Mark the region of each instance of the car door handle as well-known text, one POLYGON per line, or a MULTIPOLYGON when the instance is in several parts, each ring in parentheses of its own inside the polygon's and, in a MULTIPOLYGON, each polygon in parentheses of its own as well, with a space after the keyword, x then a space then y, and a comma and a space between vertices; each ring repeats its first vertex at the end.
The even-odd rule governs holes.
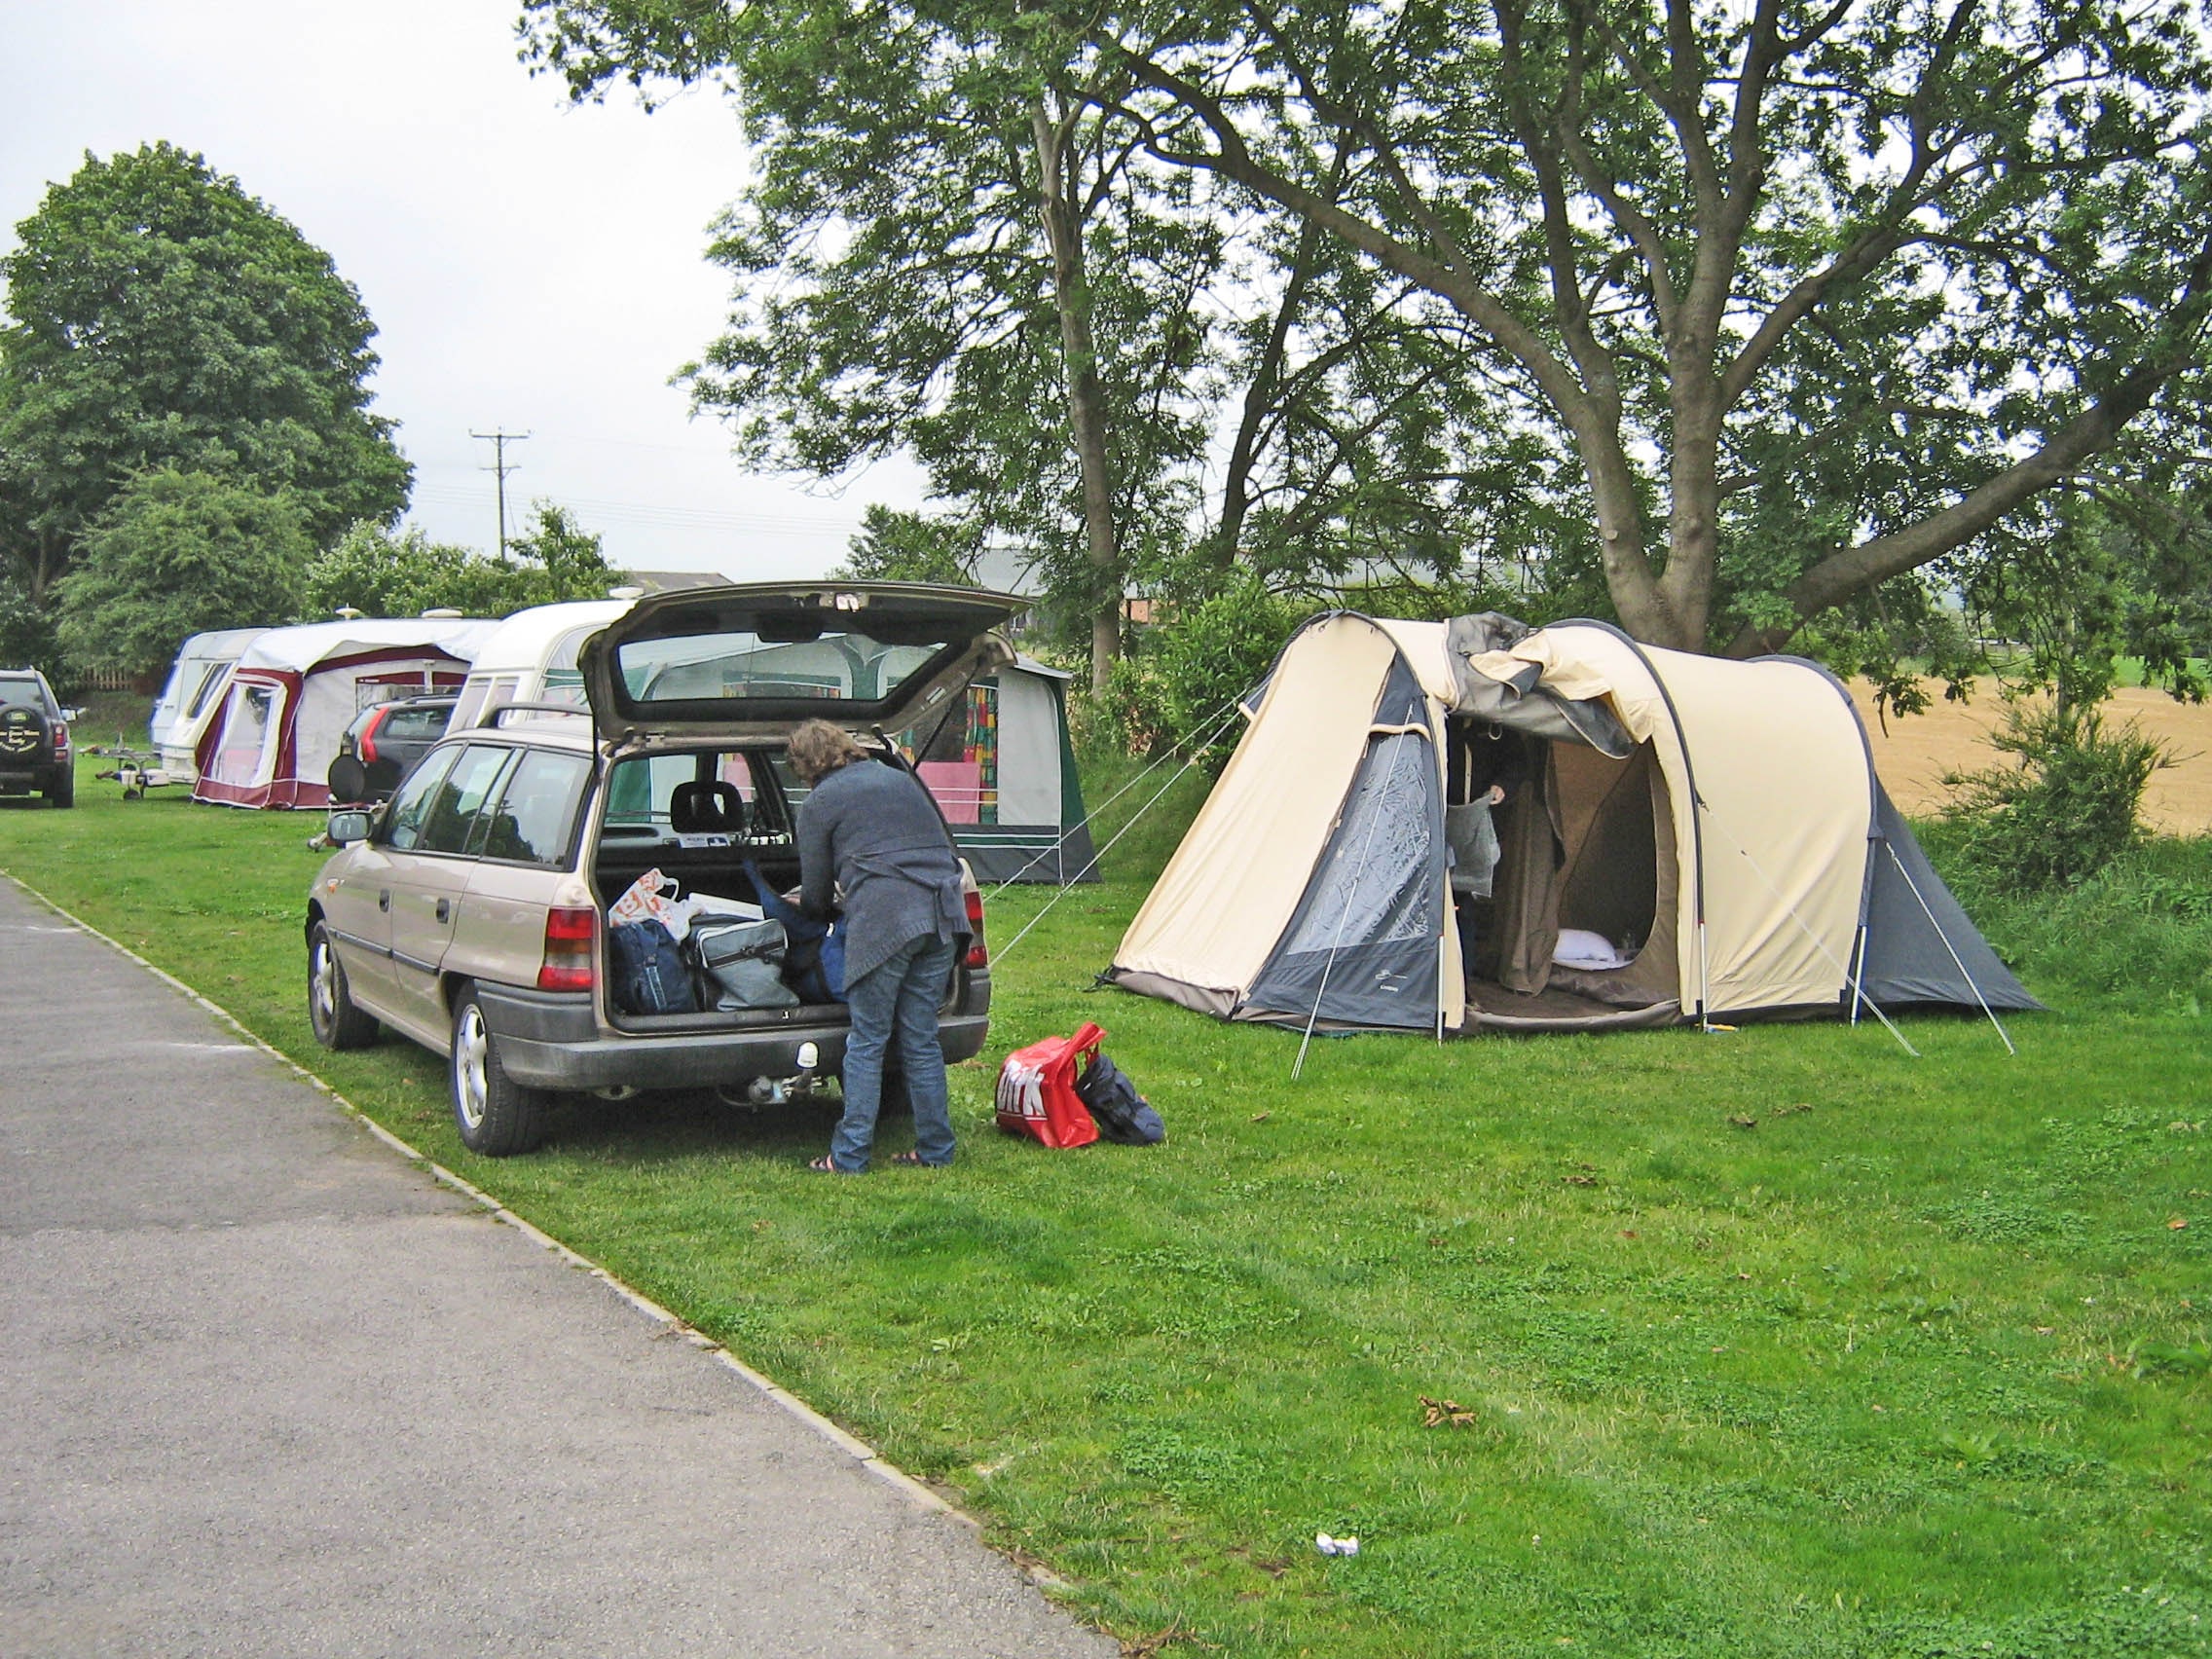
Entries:
POLYGON ((390 894, 389 889, 380 891, 378 903, 380 910, 388 912, 390 905, 390 894))
POLYGON ((449 920, 451 908, 451 900, 441 897, 436 903, 435 909, 435 915, 438 922, 443 923, 449 920))

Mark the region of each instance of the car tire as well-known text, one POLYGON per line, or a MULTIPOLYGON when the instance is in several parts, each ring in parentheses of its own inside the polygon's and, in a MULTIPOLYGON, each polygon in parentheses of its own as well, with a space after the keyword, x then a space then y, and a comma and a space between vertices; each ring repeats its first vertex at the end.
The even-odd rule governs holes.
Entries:
POLYGON ((46 798, 53 807, 59 809, 69 809, 74 807, 74 791, 75 775, 73 766, 60 772, 53 786, 46 793, 46 798))
POLYGON ((449 1088, 459 1137, 469 1151, 486 1157, 507 1157, 534 1151, 543 1138, 550 1102, 548 1092, 519 1085, 507 1076, 498 1056, 498 1040, 486 1021, 474 986, 465 984, 455 1001, 449 1066, 449 1088))
POLYGON ((352 1002, 345 972, 325 926, 317 921, 309 933, 309 1010, 313 1031, 320 1046, 335 1051, 358 1049, 374 1044, 379 1033, 378 1020, 352 1002))

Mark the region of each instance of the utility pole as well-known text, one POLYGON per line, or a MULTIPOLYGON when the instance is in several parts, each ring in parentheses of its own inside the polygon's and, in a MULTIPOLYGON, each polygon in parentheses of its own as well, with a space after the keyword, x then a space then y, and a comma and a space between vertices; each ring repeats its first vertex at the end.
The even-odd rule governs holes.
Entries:
POLYGON ((494 442, 496 460, 492 466, 479 469, 494 471, 497 475, 498 529, 498 556, 503 563, 507 555, 507 522, 505 500, 505 480, 508 473, 519 468, 519 463, 507 463, 504 460, 505 443, 523 441, 533 435, 529 432, 507 433, 500 428, 489 433, 471 431, 470 435, 475 438, 494 442))

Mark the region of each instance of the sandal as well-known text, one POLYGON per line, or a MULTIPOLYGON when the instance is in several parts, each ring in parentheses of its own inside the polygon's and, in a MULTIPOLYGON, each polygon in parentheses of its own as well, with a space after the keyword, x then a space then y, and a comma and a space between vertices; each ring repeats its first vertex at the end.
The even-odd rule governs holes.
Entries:
POLYGON ((909 1149, 891 1156, 887 1161, 900 1165, 923 1167, 942 1167, 926 1162, 918 1151, 909 1149))
POLYGON ((845 1171, 836 1166, 831 1156, 827 1154, 808 1161, 805 1167, 812 1172, 830 1174, 859 1174, 863 1171, 845 1171))

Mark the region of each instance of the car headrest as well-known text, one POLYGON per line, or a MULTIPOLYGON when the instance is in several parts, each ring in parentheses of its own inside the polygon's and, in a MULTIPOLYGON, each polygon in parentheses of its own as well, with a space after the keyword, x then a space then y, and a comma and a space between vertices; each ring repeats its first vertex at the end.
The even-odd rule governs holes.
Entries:
POLYGON ((678 786, 671 794, 670 812, 672 829, 679 833, 742 833, 745 822, 744 800, 735 786, 724 781, 707 782, 692 782, 678 786))

